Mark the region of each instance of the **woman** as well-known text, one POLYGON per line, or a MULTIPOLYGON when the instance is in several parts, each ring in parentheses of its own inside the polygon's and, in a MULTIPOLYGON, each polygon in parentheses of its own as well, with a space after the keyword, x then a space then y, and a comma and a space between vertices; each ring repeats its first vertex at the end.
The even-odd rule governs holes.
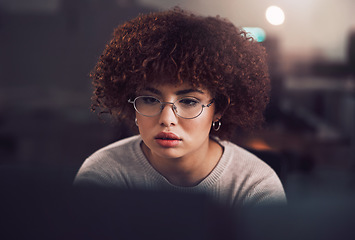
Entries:
POLYGON ((221 203, 231 206, 263 204, 277 202, 285 203, 285 196, 281 182, 271 168, 252 154, 228 141, 236 128, 243 129, 261 124, 264 110, 268 102, 269 82, 264 49, 229 22, 221 18, 195 16, 177 8, 169 11, 142 15, 118 27, 91 75, 95 89, 93 99, 93 110, 101 109, 101 112, 108 112, 117 119, 132 125, 139 130, 139 135, 118 141, 96 152, 85 161, 74 180, 76 185, 100 186, 135 189, 170 190, 174 191, 206 193, 221 203))

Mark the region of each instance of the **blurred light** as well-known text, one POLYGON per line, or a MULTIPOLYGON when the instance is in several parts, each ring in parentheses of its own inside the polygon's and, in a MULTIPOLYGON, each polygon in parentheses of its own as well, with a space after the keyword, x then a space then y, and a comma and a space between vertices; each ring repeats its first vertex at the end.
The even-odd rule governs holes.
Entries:
POLYGON ((266 13, 266 18, 270 24, 275 25, 280 25, 284 23, 285 17, 284 13, 282 9, 276 6, 271 6, 267 8, 266 13))
POLYGON ((253 37, 255 40, 259 42, 263 42, 264 41, 266 37, 266 33, 265 32, 262 28, 254 27, 243 27, 243 29, 247 32, 249 36, 253 37))
POLYGON ((260 138, 256 138, 254 139, 249 140, 251 141, 247 141, 247 146, 252 149, 259 151, 270 151, 274 150, 262 139, 260 138))

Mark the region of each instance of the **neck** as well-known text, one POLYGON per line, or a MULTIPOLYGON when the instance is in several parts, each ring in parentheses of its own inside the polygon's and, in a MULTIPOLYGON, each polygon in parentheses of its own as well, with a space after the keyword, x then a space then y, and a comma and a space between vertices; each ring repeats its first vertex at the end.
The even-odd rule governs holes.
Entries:
POLYGON ((205 144, 197 151, 179 158, 169 159, 158 156, 153 154, 151 150, 143 143, 142 145, 142 149, 144 153, 151 165, 171 183, 178 186, 189 187, 194 186, 200 183, 203 179, 207 177, 217 164, 223 152, 222 147, 218 143, 213 140, 208 139, 207 145, 205 144))

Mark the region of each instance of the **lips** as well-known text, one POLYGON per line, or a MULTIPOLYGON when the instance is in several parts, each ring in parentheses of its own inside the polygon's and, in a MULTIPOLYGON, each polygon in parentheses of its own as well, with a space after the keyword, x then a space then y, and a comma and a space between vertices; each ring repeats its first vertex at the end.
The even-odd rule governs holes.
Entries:
POLYGON ((178 137, 178 136, 173 133, 162 132, 155 136, 156 143, 157 142, 160 146, 165 147, 175 147, 179 144, 182 139, 178 137))
POLYGON ((158 134, 155 138, 155 139, 170 140, 179 140, 179 141, 181 140, 178 136, 173 133, 170 133, 162 132, 158 134))

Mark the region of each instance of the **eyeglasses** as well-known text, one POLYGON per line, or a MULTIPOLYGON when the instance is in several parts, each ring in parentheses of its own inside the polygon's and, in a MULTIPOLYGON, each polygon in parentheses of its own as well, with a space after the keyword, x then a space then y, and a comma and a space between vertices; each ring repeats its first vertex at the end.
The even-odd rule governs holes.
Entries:
POLYGON ((198 117, 203 111, 204 107, 210 107, 214 101, 214 99, 211 100, 209 104, 205 105, 201 104, 198 99, 191 97, 184 97, 179 99, 174 102, 161 102, 158 98, 151 96, 137 96, 133 101, 129 99, 128 102, 133 104, 136 111, 141 115, 149 117, 153 117, 161 113, 164 108, 165 104, 172 104, 172 108, 176 115, 182 118, 187 119, 192 119, 198 117))

